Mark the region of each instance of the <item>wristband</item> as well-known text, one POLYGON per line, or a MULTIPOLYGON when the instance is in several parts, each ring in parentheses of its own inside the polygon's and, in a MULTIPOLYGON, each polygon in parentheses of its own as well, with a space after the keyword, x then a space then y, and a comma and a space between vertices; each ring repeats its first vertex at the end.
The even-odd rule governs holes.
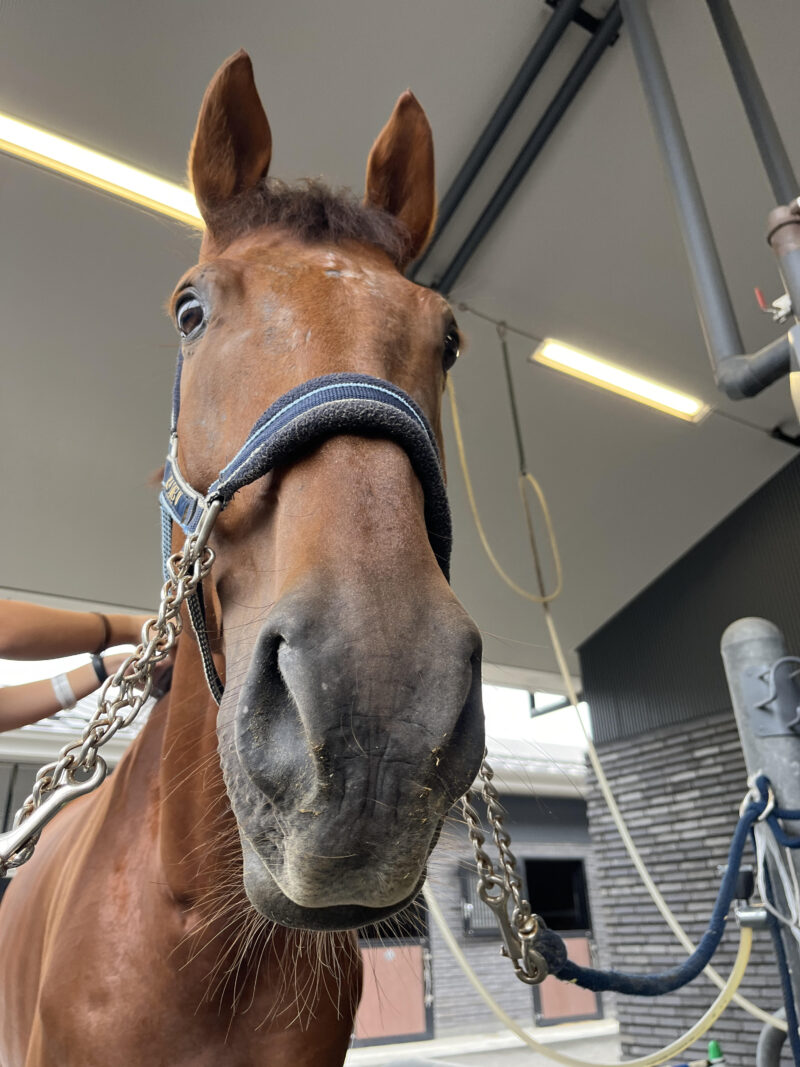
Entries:
POLYGON ((68 678, 66 674, 62 673, 51 678, 51 684, 56 698, 59 703, 62 710, 69 710, 75 707, 77 700, 68 678))
POLYGON ((102 685, 109 676, 102 658, 99 654, 95 653, 91 658, 92 665, 97 678, 98 684, 102 685))
POLYGON ((94 654, 98 655, 108 647, 111 636, 111 627, 108 618, 105 614, 98 612, 91 612, 100 619, 103 625, 103 636, 100 643, 95 650, 94 654))

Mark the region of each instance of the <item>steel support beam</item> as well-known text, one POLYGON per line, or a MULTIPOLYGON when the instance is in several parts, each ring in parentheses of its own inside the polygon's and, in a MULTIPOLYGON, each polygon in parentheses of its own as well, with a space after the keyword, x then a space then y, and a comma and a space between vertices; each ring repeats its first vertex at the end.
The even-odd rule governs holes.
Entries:
POLYGON ((585 81, 606 49, 616 37, 621 24, 619 5, 616 1, 570 71, 565 80, 465 240, 441 275, 433 284, 433 288, 446 293, 450 292, 464 268, 509 201, 585 81))
POLYGON ((673 194, 684 244, 690 265, 697 308, 716 382, 720 389, 733 399, 754 395, 789 372, 792 344, 789 337, 781 337, 753 355, 746 354, 714 239, 705 205, 672 89, 645 0, 620 0, 642 86, 673 194))
POLYGON ((439 204, 435 231, 424 256, 416 263, 411 274, 412 279, 416 277, 433 247, 474 181, 477 175, 570 23, 579 11, 582 0, 560 0, 545 26, 487 124, 484 128, 450 186, 439 204))
POLYGON ((777 204, 784 205, 797 196, 800 190, 794 171, 741 30, 728 0, 707 0, 708 6, 734 79, 777 204))

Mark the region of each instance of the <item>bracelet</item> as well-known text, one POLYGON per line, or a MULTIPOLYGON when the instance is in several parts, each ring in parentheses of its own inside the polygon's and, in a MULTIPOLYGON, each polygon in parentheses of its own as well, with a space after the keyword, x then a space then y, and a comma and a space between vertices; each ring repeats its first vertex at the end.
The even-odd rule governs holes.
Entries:
POLYGON ((97 678, 98 684, 102 685, 109 676, 102 658, 99 654, 95 653, 91 658, 92 665, 97 678))
POLYGON ((100 643, 95 650, 94 654, 98 655, 108 647, 111 636, 111 627, 108 618, 104 613, 96 612, 91 612, 100 619, 103 625, 103 636, 100 643))
POLYGON ((69 710, 77 705, 77 699, 68 678, 66 674, 62 673, 51 678, 51 684, 56 698, 59 703, 62 710, 69 710))

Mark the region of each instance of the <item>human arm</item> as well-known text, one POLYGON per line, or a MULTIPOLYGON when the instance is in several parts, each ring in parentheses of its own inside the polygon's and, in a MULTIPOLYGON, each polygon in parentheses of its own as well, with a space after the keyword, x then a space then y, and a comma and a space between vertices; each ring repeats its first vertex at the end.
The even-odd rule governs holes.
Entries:
POLYGON ((87 652, 93 653, 118 645, 139 644, 141 628, 148 616, 71 611, 11 600, 0 600, 0 658, 23 660, 50 659, 87 652))
MULTIPOLYGON (((62 706, 56 695, 50 679, 0 688, 0 732, 15 729, 55 714, 62 706)), ((87 663, 67 672, 65 676, 77 700, 81 699, 99 688, 100 681, 92 663, 87 663)), ((104 655, 103 664, 108 675, 113 675, 126 658, 125 654, 104 655)))

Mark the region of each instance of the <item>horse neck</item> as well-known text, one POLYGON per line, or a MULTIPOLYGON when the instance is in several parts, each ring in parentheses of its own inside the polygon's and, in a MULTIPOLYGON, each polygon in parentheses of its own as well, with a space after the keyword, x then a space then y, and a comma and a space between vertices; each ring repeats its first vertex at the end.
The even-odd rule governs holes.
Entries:
POLYGON ((236 874, 241 881, 241 853, 236 825, 227 799, 217 749, 217 706, 207 687, 196 642, 188 634, 180 642, 177 650, 159 768, 159 833, 161 860, 167 882, 176 900, 186 906, 196 905, 223 885, 234 884, 236 874))

